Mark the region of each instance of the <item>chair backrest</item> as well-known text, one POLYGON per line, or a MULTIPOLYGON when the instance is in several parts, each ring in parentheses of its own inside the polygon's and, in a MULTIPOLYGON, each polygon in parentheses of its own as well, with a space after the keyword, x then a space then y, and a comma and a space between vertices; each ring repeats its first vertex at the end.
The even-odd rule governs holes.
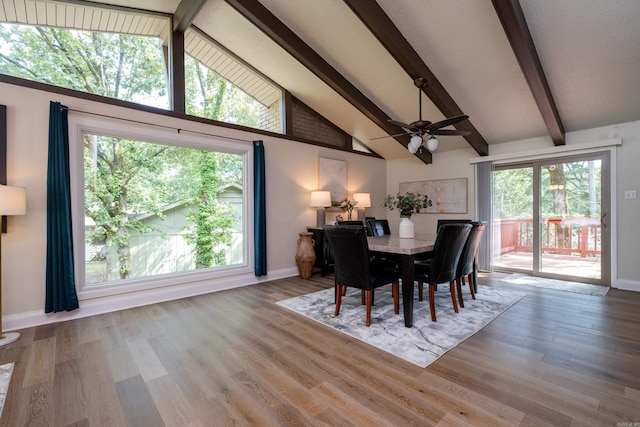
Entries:
POLYGON ((336 225, 341 226, 360 226, 365 227, 365 231, 367 236, 373 236, 372 231, 371 233, 370 228, 368 225, 365 221, 357 220, 345 220, 343 221, 338 221, 337 220, 336 225))
POLYGON ((457 265, 464 245, 472 227, 471 224, 455 223, 457 224, 445 224, 441 226, 437 235, 433 251, 433 257, 431 261, 431 270, 429 276, 429 285, 452 282, 457 276, 457 265))
POLYGON ((368 220, 367 222, 372 233, 372 235, 376 236, 391 235, 389 224, 387 219, 375 219, 373 220, 368 220))
POLYGON ((458 263, 456 276, 459 277, 466 276, 473 273, 475 260, 479 244, 487 224, 486 220, 480 222, 472 222, 472 227, 468 237, 463 247, 458 263))
POLYGON ((336 283, 360 289, 371 289, 369 255, 368 244, 364 226, 342 225, 325 226, 324 231, 332 251, 334 259, 335 279, 336 283))
POLYGON ((437 222, 437 226, 436 233, 440 230, 440 226, 448 224, 457 224, 462 223, 469 224, 473 223, 471 219, 439 219, 437 222))

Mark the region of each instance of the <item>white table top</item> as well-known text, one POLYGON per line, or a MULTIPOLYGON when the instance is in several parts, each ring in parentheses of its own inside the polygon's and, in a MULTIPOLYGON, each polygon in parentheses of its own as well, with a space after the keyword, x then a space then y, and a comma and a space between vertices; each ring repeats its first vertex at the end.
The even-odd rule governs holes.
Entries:
POLYGON ((414 239, 399 238, 397 235, 375 236, 367 237, 369 250, 373 251, 400 254, 409 255, 432 251, 434 246, 434 240, 433 236, 417 234, 414 239))

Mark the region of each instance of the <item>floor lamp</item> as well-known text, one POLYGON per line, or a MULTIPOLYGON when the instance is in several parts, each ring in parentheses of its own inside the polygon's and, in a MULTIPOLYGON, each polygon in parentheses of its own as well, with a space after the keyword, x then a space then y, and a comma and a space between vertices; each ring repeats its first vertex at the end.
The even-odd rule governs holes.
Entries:
MULTIPOLYGON (((26 213, 26 192, 24 188, 4 185, 0 185, 0 230, 2 229, 4 216, 7 215, 22 215, 26 213)), ((1 236, 0 238, 0 331, 1 335, 0 340, 0 346, 6 345, 16 341, 20 338, 20 334, 16 332, 2 333, 2 263, 1 254, 2 250, 1 245, 1 236)))

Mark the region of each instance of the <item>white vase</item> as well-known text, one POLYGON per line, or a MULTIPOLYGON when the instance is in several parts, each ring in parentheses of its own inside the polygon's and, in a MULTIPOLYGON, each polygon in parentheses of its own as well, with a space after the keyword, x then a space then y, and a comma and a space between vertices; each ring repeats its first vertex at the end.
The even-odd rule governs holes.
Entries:
POLYGON ((403 217, 401 220, 399 227, 399 238, 414 238, 415 236, 414 228, 414 224, 410 218, 403 217))

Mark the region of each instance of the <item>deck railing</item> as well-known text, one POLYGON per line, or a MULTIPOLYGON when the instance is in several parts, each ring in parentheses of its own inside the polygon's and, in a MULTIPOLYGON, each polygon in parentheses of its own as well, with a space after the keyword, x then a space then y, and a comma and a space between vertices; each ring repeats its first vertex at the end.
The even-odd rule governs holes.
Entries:
MULTIPOLYGON (((590 256, 599 256, 601 252, 601 222, 597 219, 575 218, 571 219, 553 218, 542 219, 541 242, 542 253, 578 255, 583 258, 590 256)), ((533 218, 498 219, 494 221, 494 230, 500 230, 500 254, 511 252, 531 252, 533 248, 533 218)))

